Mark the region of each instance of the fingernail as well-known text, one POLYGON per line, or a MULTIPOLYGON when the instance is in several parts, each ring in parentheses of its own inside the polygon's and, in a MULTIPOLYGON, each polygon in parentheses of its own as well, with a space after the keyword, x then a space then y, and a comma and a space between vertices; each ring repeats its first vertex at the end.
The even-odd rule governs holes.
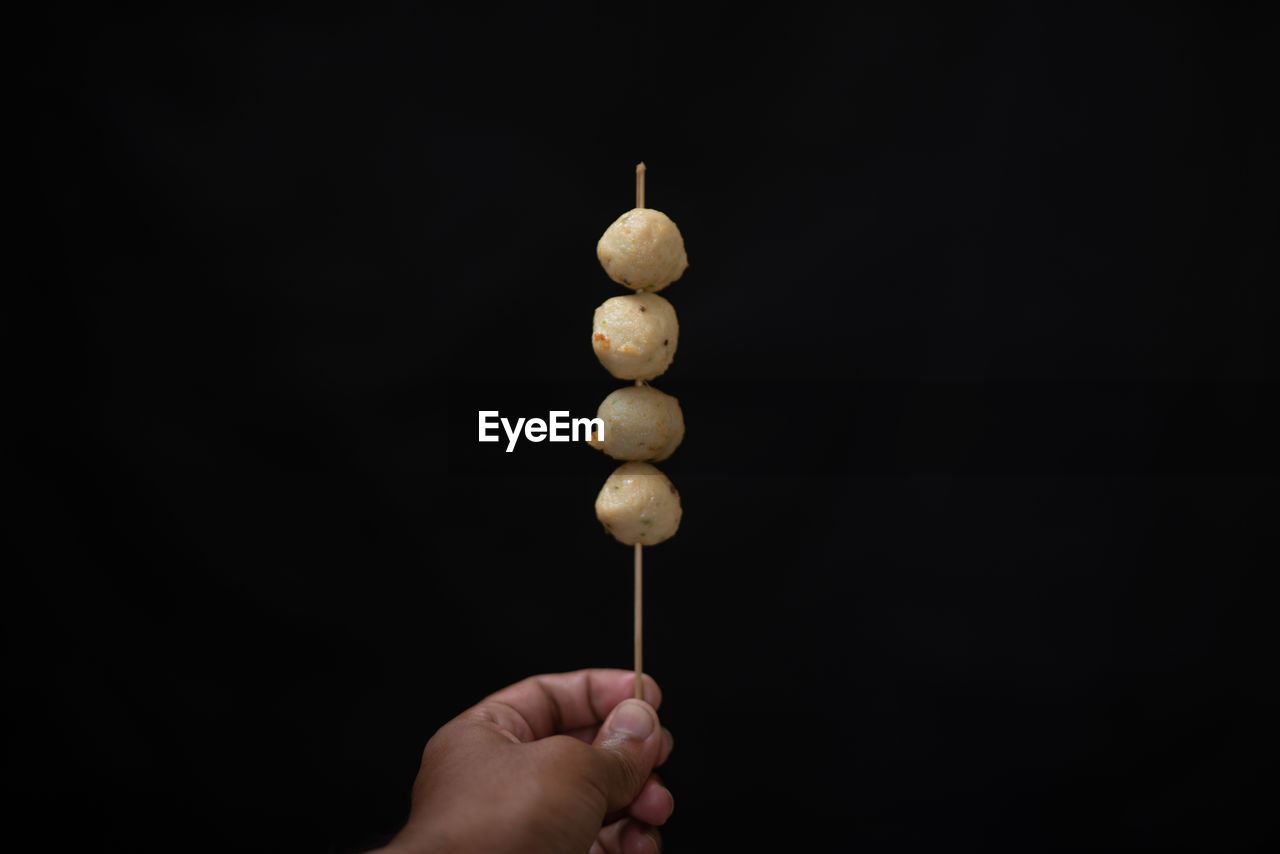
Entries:
POLYGON ((655 716, 646 705, 632 698, 624 701, 615 708, 610 716, 608 727, 610 731, 622 733, 640 739, 645 739, 654 731, 656 724, 655 716))

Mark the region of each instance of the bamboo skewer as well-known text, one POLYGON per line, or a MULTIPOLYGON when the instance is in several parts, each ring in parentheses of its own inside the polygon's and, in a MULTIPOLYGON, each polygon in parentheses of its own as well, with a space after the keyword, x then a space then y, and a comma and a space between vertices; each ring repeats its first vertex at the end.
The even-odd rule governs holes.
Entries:
MULTIPOLYGON (((643 546, 637 542, 634 547, 634 668, 635 672, 634 687, 634 697, 643 700, 642 663, 643 633, 642 609, 643 599, 643 546)), ((636 167, 636 208, 644 208, 644 179, 646 168, 644 163, 640 162, 636 167)), ((642 381, 638 379, 634 383, 638 386, 643 385, 642 381)))
POLYGON ((643 699, 642 668, 642 656, 643 640, 642 623, 643 583, 642 562, 643 546, 637 542, 634 547, 634 665, 635 673, 634 694, 636 699, 643 699))

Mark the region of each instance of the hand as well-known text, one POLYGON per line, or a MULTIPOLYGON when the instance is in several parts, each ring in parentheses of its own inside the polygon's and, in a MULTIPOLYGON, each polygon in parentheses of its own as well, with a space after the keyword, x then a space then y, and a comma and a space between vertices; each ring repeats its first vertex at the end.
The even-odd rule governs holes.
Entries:
POLYGON ((655 708, 661 703, 661 692, 651 677, 643 676, 644 701, 634 699, 634 674, 624 670, 594 669, 534 676, 495 693, 444 725, 427 743, 414 787, 409 822, 382 854, 433 854, 441 852, 552 854, 655 854, 662 849, 657 825, 665 823, 672 811, 674 799, 651 769, 665 762, 673 744, 670 733, 660 726, 655 708))

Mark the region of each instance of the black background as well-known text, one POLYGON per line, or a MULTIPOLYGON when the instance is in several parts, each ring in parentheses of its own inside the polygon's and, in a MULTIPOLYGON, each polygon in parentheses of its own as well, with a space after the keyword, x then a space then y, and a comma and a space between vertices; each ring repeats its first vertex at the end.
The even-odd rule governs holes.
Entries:
POLYGON ((611 461, 579 445, 479 446, 474 411, 529 417, 560 407, 586 416, 614 386, 586 342, 593 306, 620 292, 593 258, 598 234, 632 203, 634 163, 648 162, 648 201, 680 224, 692 266, 668 291, 683 326, 676 363, 658 385, 682 398, 689 438, 664 468, 681 489, 686 518, 677 537, 648 552, 646 654, 678 744, 665 776, 677 799, 666 850, 901 850, 1253 849, 1274 829, 1274 600, 1261 592, 1275 568, 1274 166, 1268 75, 1275 34, 1241 6, 881 4, 817 13, 723 5, 694 14, 670 6, 572 12, 486 5, 448 15, 404 4, 327 13, 312 6, 153 12, 51 9, 17 32, 31 50, 18 80, 34 111, 16 128, 35 195, 18 236, 34 261, 20 294, 37 298, 34 324, 11 312, 15 333, 37 332, 10 368, 20 392, 20 512, 10 520, 20 552, 7 586, 6 796, 18 817, 3 833, 108 850, 364 851, 398 829, 422 744, 439 725, 485 694, 531 673, 630 664, 630 553, 602 533, 590 508, 611 461))

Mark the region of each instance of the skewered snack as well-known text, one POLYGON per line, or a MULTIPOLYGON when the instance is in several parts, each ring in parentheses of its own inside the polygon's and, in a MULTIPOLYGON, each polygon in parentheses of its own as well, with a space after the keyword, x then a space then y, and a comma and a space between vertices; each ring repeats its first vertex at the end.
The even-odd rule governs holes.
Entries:
POLYGON ((597 256, 609 277, 616 282, 637 291, 656 292, 681 277, 688 264, 682 237, 674 222, 663 212, 638 206, 619 217, 604 233, 597 244, 597 256))
POLYGON ((623 544, 638 546, 658 544, 671 537, 677 530, 683 514, 678 493, 674 485, 659 469, 646 462, 627 462, 617 468, 606 481, 597 498, 595 506, 597 517, 612 536, 623 544))
POLYGON ((611 474, 598 495, 595 506, 597 518, 615 539, 634 548, 634 602, 635 698, 642 698, 642 610, 643 546, 660 544, 675 533, 683 516, 679 495, 671 481, 655 467, 641 460, 667 458, 683 440, 683 415, 675 398, 644 385, 645 381, 663 374, 671 364, 677 346, 678 324, 673 306, 654 292, 677 280, 688 266, 683 240, 673 221, 662 212, 644 207, 644 163, 636 167, 636 206, 610 225, 597 244, 597 256, 610 278, 638 293, 606 300, 595 310, 591 344, 602 365, 616 378, 635 380, 635 387, 616 390, 600 405, 599 416, 605 423, 604 435, 589 442, 615 458, 628 460, 611 474))
POLYGON ((645 293, 610 298, 595 309, 592 330, 592 347, 603 366, 618 379, 650 380, 665 372, 673 360, 678 341, 678 323, 674 309, 666 299, 658 295, 645 293))
POLYGON ((636 385, 619 388, 606 397, 599 407, 597 415, 604 423, 604 438, 591 438, 587 442, 616 460, 645 460, 660 461, 670 457, 684 437, 684 419, 677 399, 652 387, 636 385))

